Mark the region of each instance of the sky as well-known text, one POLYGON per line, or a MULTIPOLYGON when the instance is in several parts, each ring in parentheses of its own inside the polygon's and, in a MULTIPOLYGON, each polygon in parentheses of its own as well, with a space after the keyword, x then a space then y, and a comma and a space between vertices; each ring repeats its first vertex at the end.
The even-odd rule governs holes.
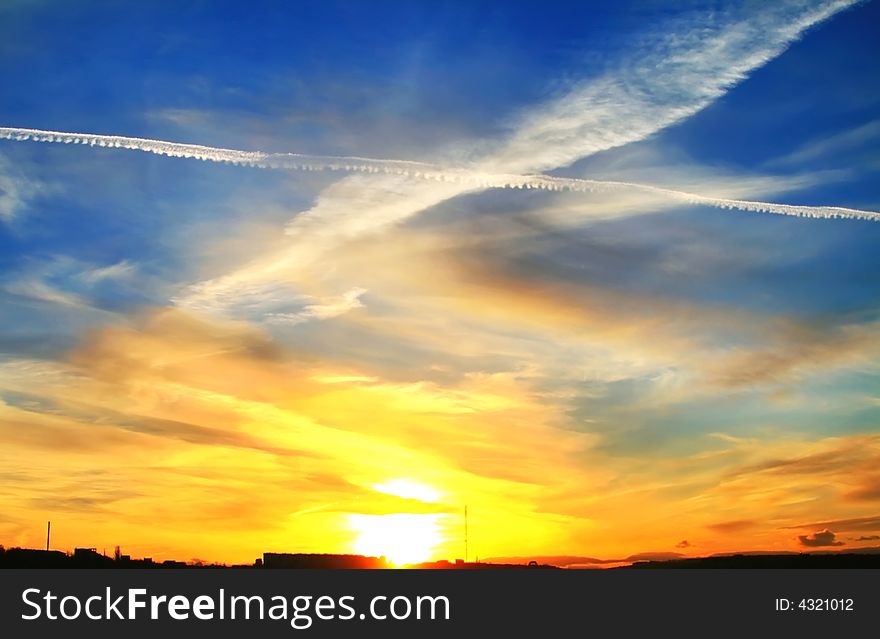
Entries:
POLYGON ((464 507, 468 508, 468 558, 567 556, 570 564, 644 556, 693 556, 742 551, 842 550, 880 545, 880 145, 880 43, 875 36, 880 2, 316 2, 151 2, 17 0, 0 5, 0 127, 74 133, 78 141, 9 133, 0 144, 0 544, 42 548, 49 519, 55 548, 120 546, 133 556, 249 563, 266 551, 383 554, 398 563, 464 557, 464 507), (244 165, 162 155, 136 141, 109 149, 86 133, 276 154, 244 165))

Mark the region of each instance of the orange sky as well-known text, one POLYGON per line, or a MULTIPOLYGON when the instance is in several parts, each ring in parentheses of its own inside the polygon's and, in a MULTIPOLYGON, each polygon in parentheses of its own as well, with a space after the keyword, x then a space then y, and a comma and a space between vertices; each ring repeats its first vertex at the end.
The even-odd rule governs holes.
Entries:
POLYGON ((621 559, 640 553, 836 550, 880 546, 880 241, 877 140, 880 133, 876 26, 879 3, 683 3, 674 10, 654 3, 566 3, 566 18, 505 3, 357 3, 289 3, 283 12, 247 5, 247 21, 223 3, 194 3, 184 22, 177 3, 138 3, 141 19, 102 3, 0 2, 0 72, 15 98, 0 103, 0 545, 42 548, 50 519, 53 548, 91 547, 162 559, 250 563, 265 551, 385 554, 397 563, 465 556, 463 509, 468 508, 468 559, 560 555, 621 559))
POLYGON ((572 429, 564 391, 538 392, 536 370, 465 375, 454 384, 384 379, 371 370, 324 360, 280 346, 260 330, 242 323, 207 321, 173 310, 148 311, 128 322, 96 329, 62 362, 19 361, 0 368, 4 387, 31 399, 0 405, 4 482, 1 523, 5 545, 43 546, 45 521, 53 519, 53 548, 122 546, 131 555, 248 563, 265 551, 362 552, 414 560, 463 556, 463 506, 469 506, 470 557, 573 553, 609 558, 647 551, 699 554, 746 549, 796 550, 798 535, 814 531, 789 527, 871 513, 857 505, 880 460, 880 437, 872 434, 815 438, 767 431, 766 437, 744 437, 713 430, 698 437, 699 453, 680 455, 609 455, 600 435, 572 429))

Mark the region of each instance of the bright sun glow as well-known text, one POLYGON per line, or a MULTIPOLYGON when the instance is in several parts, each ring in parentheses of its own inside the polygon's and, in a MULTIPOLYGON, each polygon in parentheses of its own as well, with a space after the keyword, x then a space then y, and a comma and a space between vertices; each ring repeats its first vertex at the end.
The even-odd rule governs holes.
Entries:
POLYGON ((429 503, 436 503, 442 496, 440 492, 429 486, 412 481, 408 479, 395 479, 382 484, 376 484, 371 487, 377 491, 386 494, 403 498, 415 499, 421 501, 429 503))
POLYGON ((443 514, 419 514, 397 513, 385 515, 350 515, 350 525, 359 533, 354 545, 354 552, 367 556, 383 556, 390 562, 398 566, 422 562, 429 560, 436 547, 443 540, 439 524, 443 514))

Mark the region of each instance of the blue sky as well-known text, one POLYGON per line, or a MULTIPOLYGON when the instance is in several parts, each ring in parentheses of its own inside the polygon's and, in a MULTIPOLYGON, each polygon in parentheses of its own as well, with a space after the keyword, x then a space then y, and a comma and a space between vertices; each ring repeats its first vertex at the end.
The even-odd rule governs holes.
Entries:
MULTIPOLYGON (((530 541, 502 535, 485 551, 493 554, 603 551, 607 556, 672 548, 683 538, 697 538, 703 550, 788 547, 799 542, 781 529, 807 522, 874 516, 880 491, 872 460, 879 460, 880 224, 868 220, 804 218, 688 204, 636 188, 561 193, 428 182, 409 176, 266 170, 97 147, 0 140, 0 402, 7 424, 26 424, 43 438, 17 436, 6 461, 27 477, 41 454, 111 478, 87 506, 69 512, 82 531, 113 514, 115 535, 134 535, 133 502, 151 512, 172 466, 190 482, 184 493, 199 503, 199 476, 233 483, 242 502, 262 491, 327 517, 314 524, 337 549, 351 547, 341 523, 366 485, 395 479, 356 453, 369 441, 400 461, 407 481, 446 483, 443 515, 462 499, 482 500, 492 517, 535 532, 530 541), (251 476, 263 460, 223 474, 225 447, 250 446, 291 464, 284 432, 251 424, 255 412, 313 424, 297 435, 314 459, 269 489, 251 476), (156 451, 156 462, 132 461, 145 493, 119 496, 125 472, 107 460, 143 447, 156 451), (707 532, 729 520, 752 522, 746 539, 707 532), (108 429, 106 448, 76 438, 86 422, 108 429), (634 495, 657 503, 642 523, 631 507, 634 495), (656 522, 679 518, 683 531, 656 522), (650 520, 655 534, 634 530, 650 520)), ((251 2, 60 3, 22 0, 0 7, 0 126, 127 136, 245 150, 432 162, 450 170, 624 181, 719 198, 880 211, 880 44, 874 36, 880 3, 530 2, 251 2)), ((24 543, 41 485, 25 480, 1 499, 0 531, 24 543)), ((153 553, 184 554, 192 504, 181 501, 153 553)), ((282 542, 307 523, 278 524, 258 509, 248 530, 282 542)), ((202 514, 219 534, 229 527, 227 509, 202 514)), ((452 552, 457 533, 446 530, 432 553, 452 552)), ((49 483, 71 493, 84 488, 57 475, 49 483)), ((410 511, 384 501, 370 516, 410 511)))

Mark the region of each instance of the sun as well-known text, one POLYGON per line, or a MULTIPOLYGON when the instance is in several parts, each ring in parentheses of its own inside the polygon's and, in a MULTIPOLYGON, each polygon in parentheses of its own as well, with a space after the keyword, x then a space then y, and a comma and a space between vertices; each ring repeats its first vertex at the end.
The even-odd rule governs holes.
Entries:
POLYGON ((358 534, 353 546, 356 553, 367 556, 384 556, 387 561, 397 566, 419 563, 430 560, 435 549, 442 541, 440 522, 443 514, 425 514, 395 513, 384 515, 367 515, 353 514, 349 516, 351 526, 358 534))
MULTIPOLYGON (((384 556, 389 563, 398 566, 419 563, 430 560, 436 549, 444 540, 441 530, 441 522, 445 515, 436 513, 398 513, 379 515, 351 514, 349 518, 350 526, 358 533, 353 546, 356 553, 368 556, 384 556)), ((411 499, 426 503, 438 503, 444 494, 434 488, 408 478, 398 478, 369 486, 376 492, 404 499, 411 499)))
POLYGON ((435 503, 439 501, 442 496, 442 494, 431 486, 419 483, 409 479, 402 478, 393 480, 380 484, 374 484, 371 487, 378 492, 407 499, 414 499, 428 503, 435 503))

